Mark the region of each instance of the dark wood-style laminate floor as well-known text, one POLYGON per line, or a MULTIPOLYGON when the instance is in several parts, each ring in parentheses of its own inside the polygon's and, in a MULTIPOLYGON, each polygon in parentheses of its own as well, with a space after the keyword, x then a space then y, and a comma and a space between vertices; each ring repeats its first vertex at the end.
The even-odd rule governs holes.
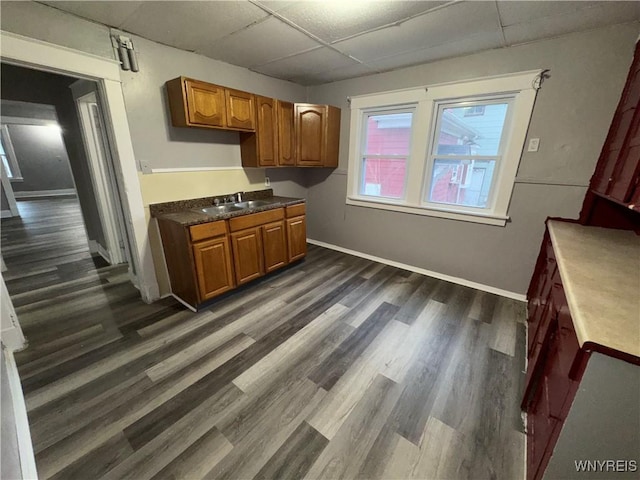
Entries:
MULTIPOLYGON (((519 408, 524 366, 524 304, 311 245, 307 260, 224 298, 205 310, 194 314, 168 299, 146 306, 120 269, 102 268, 52 283, 42 277, 52 272, 33 267, 12 236, 22 235, 15 226, 8 232, 3 221, 2 239, 13 251, 5 258, 11 270, 20 268, 20 256, 29 275, 12 277, 14 301, 30 347, 16 355, 26 400, 40 478, 74 479, 263 478, 275 479, 334 478, 391 479, 418 478, 523 479, 525 438, 519 408)), ((56 234, 42 240, 55 252, 56 234)), ((60 256, 73 251, 63 236, 60 256)))

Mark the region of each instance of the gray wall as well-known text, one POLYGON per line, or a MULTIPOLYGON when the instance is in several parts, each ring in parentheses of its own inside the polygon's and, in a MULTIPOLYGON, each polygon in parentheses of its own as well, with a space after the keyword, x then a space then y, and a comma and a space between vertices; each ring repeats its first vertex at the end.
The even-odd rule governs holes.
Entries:
POLYGON ((12 186, 15 192, 23 192, 51 190, 75 189, 66 150, 59 130, 48 126, 34 125, 9 125, 8 129, 19 167, 23 178, 23 182, 13 182, 12 186))
POLYGON ((0 5, 1 12, 0 19, 1 29, 10 32, 56 44, 108 58, 115 59, 115 55, 109 37, 109 29, 105 26, 84 20, 51 7, 30 1, 2 1, 0 5))
MULTIPOLYGON (((100 221, 91 179, 89 167, 85 154, 80 128, 75 106, 69 85, 77 80, 69 77, 3 64, 1 65, 0 94, 3 99, 53 105, 56 109, 58 120, 63 132, 63 139, 67 152, 81 207, 85 225, 89 239, 95 240, 102 245, 106 244, 100 221)), ((3 4, 2 10, 4 27, 5 23, 4 18, 5 8, 3 4)))
POLYGON ((361 78, 343 81, 310 88, 310 102, 333 104, 342 108, 340 168, 329 175, 324 172, 314 172, 309 180, 308 236, 314 239, 518 293, 526 293, 544 230, 544 221, 547 216, 577 218, 588 182, 593 171, 626 77, 639 29, 637 22, 557 38, 509 48, 499 49, 361 78), (551 69, 551 75, 538 94, 528 136, 541 138, 539 152, 523 154, 518 173, 519 181, 532 183, 516 183, 508 213, 512 219, 505 228, 345 205, 349 135, 349 117, 348 96, 528 70, 551 69))
POLYGON ((8 199, 7 199, 4 188, 0 188, 0 210, 10 210, 8 199))

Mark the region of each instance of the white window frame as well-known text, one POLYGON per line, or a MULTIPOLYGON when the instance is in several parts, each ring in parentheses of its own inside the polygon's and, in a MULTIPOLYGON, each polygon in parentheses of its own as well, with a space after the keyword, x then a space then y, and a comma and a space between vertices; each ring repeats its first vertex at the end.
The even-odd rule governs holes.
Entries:
MULTIPOLYGON (((412 126, 416 114, 414 106, 404 106, 400 105, 393 108, 385 108, 367 109, 362 111, 363 118, 362 119, 363 133, 361 137, 360 151, 362 164, 366 158, 376 159, 406 159, 406 164, 408 167, 411 156, 411 151, 412 139, 409 140, 409 152, 405 155, 381 155, 371 154, 366 152, 367 140, 365 133, 367 130, 367 121, 370 116, 375 116, 379 115, 403 113, 412 113, 412 126)), ((407 171, 405 171, 405 179, 402 199, 396 199, 392 197, 372 196, 361 192, 364 182, 364 177, 359 178, 359 195, 369 198, 382 198, 393 201, 401 201, 407 196, 406 187, 408 182, 407 171)))
POLYGON ((7 161, 11 172, 6 172, 8 177, 11 182, 22 182, 23 178, 15 153, 8 128, 6 124, 2 124, 0 127, 0 134, 7 161))
POLYGON ((536 80, 542 70, 535 70, 478 79, 434 85, 425 87, 351 97, 351 113, 347 196, 346 203, 350 205, 431 216, 500 226, 504 226, 509 219, 507 214, 516 175, 523 149, 537 91, 536 80), (437 115, 437 106, 442 103, 484 98, 490 99, 501 96, 512 96, 511 123, 504 128, 511 130, 506 137, 501 160, 495 171, 489 207, 485 209, 426 202, 431 164, 429 160, 437 115), (410 156, 407 168, 407 182, 404 200, 399 200, 361 195, 359 191, 362 171, 362 138, 364 130, 364 115, 366 111, 406 107, 410 105, 415 106, 410 156))

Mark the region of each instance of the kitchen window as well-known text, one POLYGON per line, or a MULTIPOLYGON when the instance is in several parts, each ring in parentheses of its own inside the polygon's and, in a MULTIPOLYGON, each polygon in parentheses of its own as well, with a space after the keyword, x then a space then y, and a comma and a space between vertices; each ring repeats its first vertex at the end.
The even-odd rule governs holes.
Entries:
POLYGON ((351 97, 351 137, 350 141, 347 204, 505 226, 508 219, 507 211, 537 91, 536 81, 540 72, 536 71, 448 84, 355 97, 351 97))
POLYGON ((407 109, 394 109, 389 111, 379 110, 365 112, 362 152, 362 168, 361 183, 359 192, 361 195, 394 199, 403 199, 406 193, 407 171, 410 150, 413 112, 413 108, 407 109))

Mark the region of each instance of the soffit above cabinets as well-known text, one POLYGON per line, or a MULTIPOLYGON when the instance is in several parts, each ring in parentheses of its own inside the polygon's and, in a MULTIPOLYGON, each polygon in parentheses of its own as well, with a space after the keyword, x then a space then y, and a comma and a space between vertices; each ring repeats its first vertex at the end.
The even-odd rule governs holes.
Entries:
POLYGON ((197 53, 274 77, 306 85, 319 84, 517 44, 599 27, 640 20, 640 1, 448 1, 277 1, 242 0, 234 1, 40 1, 63 11, 161 43, 197 53))

